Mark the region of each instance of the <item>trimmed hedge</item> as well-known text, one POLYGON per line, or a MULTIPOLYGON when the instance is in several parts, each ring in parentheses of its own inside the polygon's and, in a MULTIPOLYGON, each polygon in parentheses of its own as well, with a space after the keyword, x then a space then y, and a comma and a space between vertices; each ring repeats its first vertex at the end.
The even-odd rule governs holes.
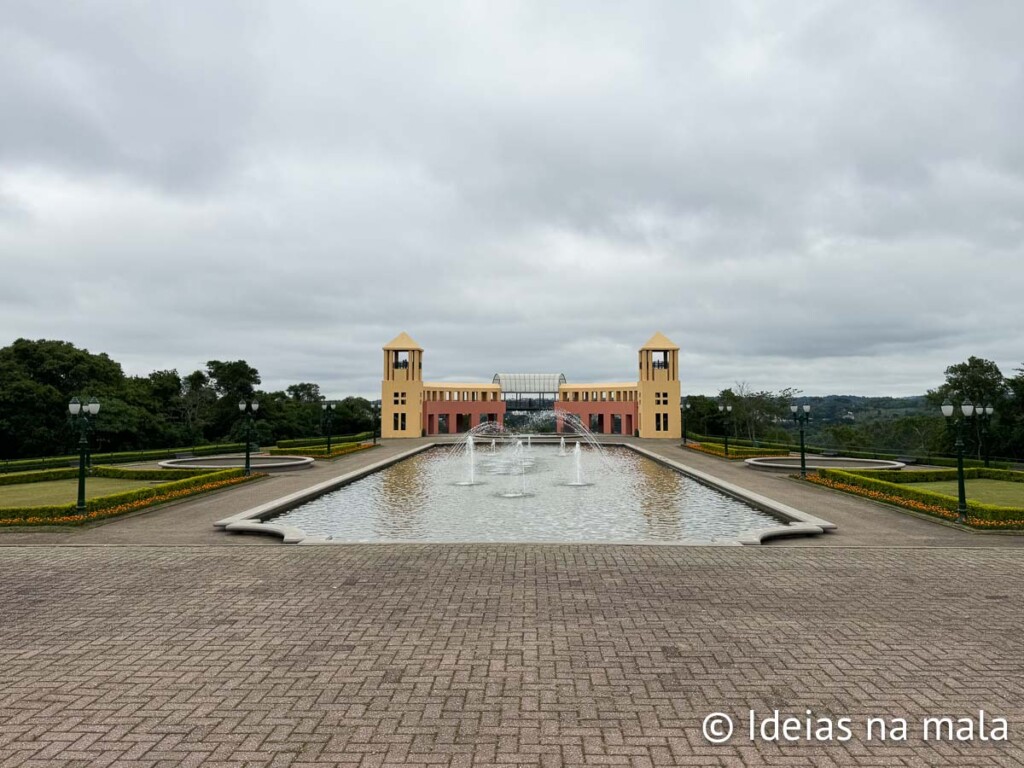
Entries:
MULTIPOLYGON (((914 481, 925 482, 955 478, 957 473, 946 470, 918 471, 905 472, 907 476, 919 475, 913 479, 897 482, 879 478, 883 474, 891 476, 904 474, 896 471, 854 471, 835 469, 820 469, 815 476, 809 474, 806 480, 832 488, 881 501, 949 520, 957 520, 958 499, 948 495, 911 487, 914 481)), ((972 527, 989 529, 996 528, 1017 529, 1024 528, 1024 508, 999 506, 968 500, 967 505, 967 524, 972 527)), ((998 479, 1024 483, 1024 474, 999 470, 972 469, 965 471, 965 477, 998 479), (1022 477, 1009 478, 1004 475, 1017 475, 1022 477)))
MULTIPOLYGON (((908 484, 922 482, 933 482, 957 480, 957 471, 953 469, 917 470, 892 470, 848 469, 847 472, 871 479, 900 484, 908 484)), ((965 479, 990 479, 1011 482, 1024 483, 1024 472, 987 468, 965 468, 964 473, 965 479)))
POLYGON ((141 480, 176 480, 190 478, 210 473, 210 469, 191 469, 187 468, 171 469, 130 469, 107 466, 93 467, 92 476, 118 479, 141 480))
MULTIPOLYGON (((175 480, 184 479, 209 472, 209 470, 197 469, 128 469, 106 466, 95 466, 87 473, 93 477, 138 480, 175 480)), ((0 476, 0 486, 53 481, 78 478, 78 468, 68 468, 4 474, 0 476)))
POLYGON ((684 447, 703 453, 733 460, 761 457, 771 457, 785 455, 781 451, 764 448, 752 448, 743 446, 733 447, 730 443, 729 456, 725 455, 724 446, 716 443, 699 443, 687 442, 684 447))
MULTIPOLYGON (((956 467, 957 462, 956 458, 930 455, 922 455, 909 452, 895 453, 891 452, 845 450, 837 448, 829 448, 817 446, 805 446, 805 453, 820 454, 830 452, 839 452, 842 456, 853 458, 896 460, 905 457, 912 457, 920 462, 937 466, 956 467)), ((780 449, 792 452, 799 452, 799 443, 785 443, 766 441, 757 441, 757 447, 780 449)), ((703 443, 722 444, 724 439, 720 436, 705 436, 688 432, 688 439, 703 443)), ((1013 466, 1011 462, 994 460, 989 462, 992 468, 1011 470, 1013 466)), ((753 442, 743 438, 730 438, 730 453, 734 443, 739 446, 753 446, 753 442)), ((984 460, 964 458, 964 467, 984 467, 984 460)))
POLYGON ((340 456, 375 447, 373 444, 367 445, 359 443, 349 443, 336 447, 332 446, 331 454, 327 455, 326 446, 322 449, 315 448, 311 449, 305 448, 272 448, 267 451, 270 455, 293 456, 303 456, 322 459, 332 459, 340 456))
POLYGON ((128 513, 151 505, 205 492, 267 476, 262 474, 245 475, 240 467, 197 475, 154 486, 136 489, 87 500, 85 515, 79 515, 75 504, 0 508, 0 525, 78 524, 128 513))
MULTIPOLYGON (((279 449, 284 449, 299 448, 313 446, 326 446, 328 438, 324 437, 319 437, 285 440, 277 441, 276 446, 279 449)), ((351 435, 331 436, 332 450, 335 443, 340 444, 358 442, 373 439, 373 432, 365 432, 351 435)))
POLYGON ((56 469, 5 474, 0 474, 0 486, 42 482, 76 478, 79 471, 77 468, 68 468, 66 469, 56 469))
MULTIPOLYGON (((230 452, 245 451, 245 443, 230 443, 189 447, 183 447, 168 449, 158 449, 113 453, 91 453, 91 463, 96 464, 124 463, 172 458, 178 453, 191 453, 196 456, 200 456, 230 452)), ((5 461, 0 464, 0 474, 60 467, 66 467, 73 462, 77 468, 78 453, 59 456, 5 461)))

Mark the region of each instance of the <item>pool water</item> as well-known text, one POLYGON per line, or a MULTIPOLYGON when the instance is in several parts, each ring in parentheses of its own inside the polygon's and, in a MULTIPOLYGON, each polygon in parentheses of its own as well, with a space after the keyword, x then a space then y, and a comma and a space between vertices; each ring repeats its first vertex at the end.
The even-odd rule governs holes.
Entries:
POLYGON ((436 448, 397 463, 276 517, 273 521, 297 527, 308 534, 345 542, 606 542, 727 543, 748 530, 785 525, 780 520, 625 448, 582 448, 578 461, 569 449, 562 456, 558 445, 504 446, 476 445, 472 476, 466 449, 436 448), (585 485, 570 485, 580 479, 585 485))

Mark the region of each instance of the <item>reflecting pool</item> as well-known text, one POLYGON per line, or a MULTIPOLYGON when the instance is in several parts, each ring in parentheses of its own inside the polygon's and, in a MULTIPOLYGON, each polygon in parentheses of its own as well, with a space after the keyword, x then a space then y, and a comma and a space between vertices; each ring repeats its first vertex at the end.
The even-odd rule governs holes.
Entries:
POLYGON ((725 543, 750 530, 785 525, 781 521, 628 449, 564 446, 514 441, 471 440, 455 449, 435 448, 402 461, 276 517, 273 521, 294 526, 311 535, 346 542, 648 542, 725 543))

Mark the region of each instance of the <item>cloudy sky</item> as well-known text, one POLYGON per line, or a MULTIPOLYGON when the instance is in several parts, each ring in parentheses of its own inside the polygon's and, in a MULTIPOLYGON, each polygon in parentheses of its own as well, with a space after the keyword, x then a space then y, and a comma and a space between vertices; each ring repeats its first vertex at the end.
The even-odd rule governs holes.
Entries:
POLYGON ((330 396, 379 392, 381 345, 405 330, 425 348, 425 378, 488 380, 495 371, 563 371, 572 382, 633 378, 636 349, 659 329, 682 346, 683 392, 711 394, 741 381, 757 389, 795 387, 809 394, 915 394, 941 383, 944 368, 973 354, 995 360, 1007 375, 1024 362, 1024 4, 996 2, 522 2, 341 2, 225 0, 163 3, 0 0, 0 346, 20 337, 62 339, 117 359, 131 375, 173 367, 186 374, 213 359, 245 359, 260 370, 266 390, 313 380, 330 396))

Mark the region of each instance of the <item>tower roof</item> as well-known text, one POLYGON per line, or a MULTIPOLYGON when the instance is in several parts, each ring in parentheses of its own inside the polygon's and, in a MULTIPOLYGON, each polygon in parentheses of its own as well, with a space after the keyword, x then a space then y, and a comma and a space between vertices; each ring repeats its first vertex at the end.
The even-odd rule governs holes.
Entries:
POLYGON ((679 346, 675 344, 669 339, 661 333, 657 331, 640 349, 671 350, 679 350, 679 346))
POLYGON ((382 348, 385 350, 410 350, 423 351, 421 347, 406 333, 402 332, 382 348))

